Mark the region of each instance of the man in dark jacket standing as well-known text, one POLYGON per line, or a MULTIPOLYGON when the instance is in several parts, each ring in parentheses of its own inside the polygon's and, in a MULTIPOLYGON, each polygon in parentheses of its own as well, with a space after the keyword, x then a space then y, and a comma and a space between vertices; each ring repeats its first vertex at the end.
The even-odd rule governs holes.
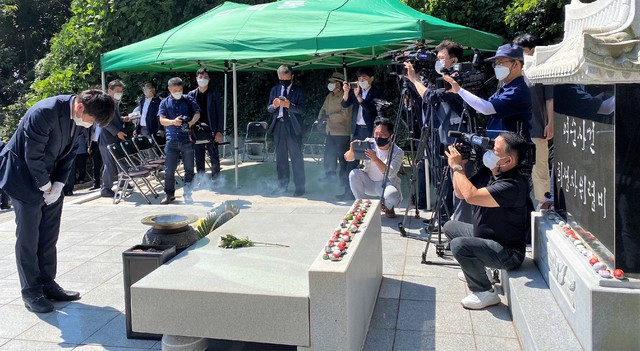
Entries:
POLYGON ((54 305, 48 300, 69 301, 80 299, 79 293, 62 289, 55 281, 57 263, 56 252, 56 245, 59 233, 64 195, 62 190, 71 170, 74 155, 72 151, 78 126, 87 128, 94 124, 107 125, 114 116, 114 100, 101 90, 87 90, 78 95, 61 95, 42 100, 30 108, 22 119, 14 135, 0 154, 0 187, 11 196, 15 210, 16 222, 16 240, 15 253, 23 300, 27 309, 33 312, 44 313, 53 311, 54 305))
POLYGON ((143 88, 144 97, 140 99, 138 106, 141 116, 136 126, 136 135, 144 135, 148 137, 157 133, 161 127, 158 116, 158 111, 161 99, 156 96, 156 85, 152 82, 146 82, 143 88))
POLYGON ((115 194, 112 188, 117 176, 117 167, 115 161, 109 152, 107 146, 125 140, 124 126, 118 106, 117 106, 122 98, 125 85, 119 80, 114 80, 109 83, 107 93, 116 101, 116 107, 114 111, 114 115, 110 123, 100 130, 98 144, 104 167, 102 175, 102 180, 101 197, 114 197, 115 194))
POLYGON ((277 71, 280 83, 271 89, 267 109, 272 116, 272 120, 268 132, 273 133, 275 146, 278 187, 274 193, 279 194, 285 193, 289 182, 289 158, 291 158, 293 176, 295 187, 294 196, 302 196, 305 192, 305 182, 304 163, 302 151, 302 133, 300 121, 304 106, 304 97, 302 87, 292 85, 293 73, 292 68, 288 65, 281 65, 277 71))
POLYGON ((197 102, 201 113, 201 118, 194 128, 203 128, 211 133, 210 140, 194 140, 195 143, 194 148, 196 173, 205 173, 205 150, 210 155, 212 178, 216 178, 220 171, 220 163, 217 143, 222 142, 222 134, 224 126, 223 106, 222 99, 219 93, 209 88, 210 77, 206 68, 200 68, 196 73, 198 88, 189 92, 187 95, 197 102))

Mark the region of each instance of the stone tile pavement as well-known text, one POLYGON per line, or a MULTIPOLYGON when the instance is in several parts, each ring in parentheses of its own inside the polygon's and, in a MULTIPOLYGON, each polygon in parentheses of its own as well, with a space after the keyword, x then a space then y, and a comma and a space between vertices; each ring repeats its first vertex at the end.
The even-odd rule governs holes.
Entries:
MULTIPOLYGON (((306 161, 307 194, 300 198, 291 197, 291 193, 278 196, 269 195, 275 184, 275 165, 271 162, 262 163, 246 162, 240 168, 240 187, 235 189, 232 165, 226 159, 221 180, 215 185, 201 177, 190 201, 185 202, 179 189, 177 203, 167 206, 157 205, 163 197, 152 199, 153 204, 148 206, 140 195, 135 193, 117 205, 111 204, 111 199, 99 198, 97 193, 79 189, 74 196, 66 198, 61 233, 58 245, 58 281, 64 288, 81 291, 82 299, 76 302, 56 303, 56 311, 46 314, 32 314, 22 304, 13 248, 15 241, 15 224, 12 210, 0 212, 0 350, 102 350, 121 351, 162 349, 158 341, 127 339, 125 335, 124 297, 121 252, 140 242, 147 227, 140 223, 140 219, 151 214, 186 212, 202 216, 213 204, 236 199, 241 209, 280 204, 307 206, 331 203, 341 207, 349 204, 336 201, 334 195, 342 191, 337 184, 321 184, 317 181, 323 166, 310 160, 306 161)), ((504 298, 501 304, 482 311, 469 311, 462 308, 458 301, 469 293, 465 284, 457 279, 458 266, 421 264, 426 242, 401 236, 397 224, 403 220, 404 208, 399 208, 395 219, 382 218, 384 277, 364 347, 366 351, 471 350, 522 350, 504 298)), ((279 350, 279 347, 237 342, 212 343, 211 350, 279 350)), ((414 219, 412 210, 405 226, 408 233, 425 236, 422 220, 430 214, 421 213, 422 218, 414 219)), ((431 244, 427 253, 427 260, 441 261, 431 244)))

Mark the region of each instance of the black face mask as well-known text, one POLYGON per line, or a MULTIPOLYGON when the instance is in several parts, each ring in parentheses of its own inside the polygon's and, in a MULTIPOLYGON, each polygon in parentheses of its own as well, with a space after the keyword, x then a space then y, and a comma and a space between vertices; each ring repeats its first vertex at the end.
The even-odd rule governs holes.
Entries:
POLYGON ((284 86, 286 88, 291 84, 291 80, 280 80, 280 84, 284 86))
POLYGON ((383 147, 387 145, 390 141, 389 142, 388 138, 377 137, 376 136, 375 141, 378 146, 379 147, 383 147))

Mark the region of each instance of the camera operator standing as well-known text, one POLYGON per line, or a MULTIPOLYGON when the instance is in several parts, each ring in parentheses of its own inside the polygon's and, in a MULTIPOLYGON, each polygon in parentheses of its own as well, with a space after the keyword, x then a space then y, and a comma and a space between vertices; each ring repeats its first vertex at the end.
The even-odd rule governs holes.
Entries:
POLYGON ((471 179, 467 178, 464 169, 465 162, 455 146, 449 146, 449 151, 445 153, 448 158, 448 163, 453 171, 453 187, 456 196, 464 199, 473 206, 473 224, 464 223, 453 220, 446 223, 442 230, 449 240, 452 253, 460 265, 462 272, 458 275, 459 279, 467 282, 471 294, 461 300, 462 307, 469 309, 479 309, 500 303, 500 299, 485 271, 485 267, 500 269, 515 269, 521 265, 525 256, 525 242, 529 210, 533 207, 529 195, 529 176, 527 168, 522 163, 527 152, 528 144, 526 138, 513 132, 504 132, 496 138, 493 150, 487 150, 482 158, 484 166, 471 179))
MULTIPOLYGON (((463 99, 452 91, 443 88, 437 89, 434 81, 429 81, 427 87, 422 83, 411 62, 404 62, 408 80, 412 83, 423 102, 422 121, 423 126, 428 125, 438 130, 437 139, 433 144, 435 149, 429 160, 432 167, 444 166, 439 155, 440 144, 449 145, 453 143, 454 139, 447 136, 449 130, 468 132, 467 127, 463 125, 463 99)), ((463 48, 456 42, 444 40, 435 48, 438 60, 435 64, 435 73, 442 74, 443 68, 448 70, 461 61, 463 56, 463 48)), ((445 189, 443 194, 445 194, 443 205, 450 209, 455 206, 453 218, 459 220, 470 223, 471 219, 470 209, 464 210, 464 203, 454 198, 450 177, 444 185, 445 189)), ((417 200, 419 208, 427 208, 426 199, 425 168, 424 162, 419 162, 417 200)), ((440 217, 446 217, 446 211, 442 208, 440 217)), ((436 179, 436 175, 431 179, 436 179)))
POLYGON ((161 125, 165 126, 166 134, 166 138, 165 153, 166 157, 165 166, 165 182, 164 189, 166 196, 161 202, 161 204, 168 204, 175 200, 175 174, 178 164, 180 156, 182 157, 185 172, 184 183, 184 195, 185 199, 190 196, 191 186, 191 182, 194 176, 194 146, 189 137, 189 129, 200 119, 200 109, 197 103, 187 95, 183 95, 183 82, 179 77, 173 77, 168 82, 168 88, 171 95, 160 103, 158 114, 161 125))
POLYGON ((521 47, 511 44, 506 44, 499 47, 495 56, 489 58, 484 61, 493 61, 495 77, 502 84, 497 91, 487 101, 460 87, 453 77, 444 74, 443 79, 452 86, 451 91, 460 95, 462 99, 478 112, 489 116, 485 130, 511 131, 518 133, 529 140, 529 126, 532 112, 530 91, 523 78, 523 51, 521 47))

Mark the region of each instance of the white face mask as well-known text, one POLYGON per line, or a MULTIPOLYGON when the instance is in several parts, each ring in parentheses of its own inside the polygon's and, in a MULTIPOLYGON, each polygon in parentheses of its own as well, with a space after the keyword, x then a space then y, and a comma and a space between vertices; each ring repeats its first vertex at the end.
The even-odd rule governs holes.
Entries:
POLYGON ((120 101, 122 99, 123 95, 123 93, 114 93, 114 94, 113 98, 118 101, 120 101))
POLYGON ((494 68, 495 76, 497 80, 501 81, 506 78, 509 74, 510 73, 510 69, 508 67, 502 66, 495 66, 494 68))
POLYGON ((359 86, 363 89, 367 89, 369 86, 369 82, 365 80, 366 81, 358 81, 359 86))
POLYGON ((439 60, 435 62, 434 68, 437 73, 441 75, 443 74, 442 71, 443 68, 445 68, 445 60, 439 60))
POLYGON ((327 84, 327 88, 329 91, 333 91, 336 87, 336 83, 329 83, 327 84))
POLYGON ((199 87, 207 87, 209 83, 209 79, 203 78, 199 78, 201 79, 197 79, 197 84, 198 82, 199 87))
MULTIPOLYGON (((502 158, 498 157, 493 151, 494 150, 488 150, 484 153, 483 158, 483 163, 486 167, 490 169, 494 169, 497 165, 497 164, 502 158)), ((507 157, 502 157, 505 158, 507 157)))
POLYGON ((150 96, 152 91, 150 88, 144 87, 143 90, 143 94, 146 96, 150 96))
POLYGON ((83 121, 82 118, 78 117, 73 117, 73 119, 76 125, 79 126, 86 128, 90 128, 93 124, 93 123, 83 121))
POLYGON ((172 97, 177 100, 181 99, 183 94, 182 92, 177 92, 179 93, 171 93, 172 97))

